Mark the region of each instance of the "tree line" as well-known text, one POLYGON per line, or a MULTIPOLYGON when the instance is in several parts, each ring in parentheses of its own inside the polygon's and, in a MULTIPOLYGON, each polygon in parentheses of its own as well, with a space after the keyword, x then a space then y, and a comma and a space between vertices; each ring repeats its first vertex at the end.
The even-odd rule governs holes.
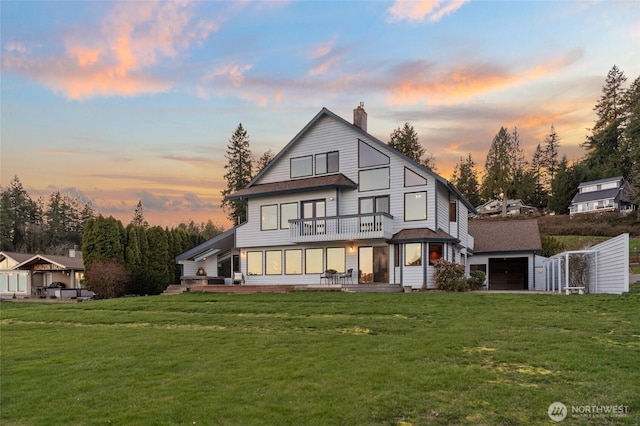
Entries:
POLYGON ((178 255, 223 232, 222 228, 211 221, 198 223, 192 220, 172 228, 149 225, 144 218, 144 210, 141 200, 137 205, 130 223, 125 226, 112 216, 105 217, 96 210, 91 202, 83 203, 79 197, 55 191, 45 200, 41 198, 33 200, 16 175, 6 188, 0 188, 0 250, 24 253, 37 253, 53 255, 67 255, 72 248, 82 250, 85 273, 85 285, 107 296, 126 294, 158 294, 169 284, 179 282, 181 270, 174 259, 178 255))
MULTIPOLYGON (((630 182, 635 189, 636 202, 640 204, 640 77, 636 78, 629 87, 624 87, 628 77, 614 65, 606 77, 601 96, 594 107, 597 119, 582 145, 585 150, 585 157, 570 163, 566 156, 558 159, 558 149, 561 140, 552 124, 542 144, 538 144, 529 162, 525 160, 517 127, 510 131, 502 126, 494 138, 487 154, 481 184, 476 171, 476 164, 470 154, 455 166, 451 181, 473 205, 477 206, 484 202, 504 196, 510 199, 522 199, 525 204, 560 214, 567 214, 569 206, 581 182, 622 176, 630 182)), ((640 222, 640 210, 637 217, 640 222)))

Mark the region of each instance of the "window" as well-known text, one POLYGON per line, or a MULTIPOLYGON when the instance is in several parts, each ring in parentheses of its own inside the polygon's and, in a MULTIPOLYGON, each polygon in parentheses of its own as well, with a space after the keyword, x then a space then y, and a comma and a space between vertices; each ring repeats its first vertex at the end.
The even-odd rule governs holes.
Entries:
POLYGON ((295 249, 297 250, 285 250, 285 275, 298 275, 302 273, 302 250, 295 249))
POLYGON ((405 167, 404 172, 404 186, 406 187, 426 185, 428 181, 423 177, 419 175, 411 170, 405 167))
POLYGON ((292 158, 290 161, 290 174, 291 178, 294 178, 308 176, 313 176, 313 156, 304 156, 306 157, 292 158))
POLYGON ((372 197, 360 198, 360 202, 359 207, 360 214, 375 213, 389 213, 389 196, 381 196, 379 197, 372 197))
POLYGON ((339 168, 339 151, 327 152, 329 153, 316 154, 315 159, 316 165, 315 175, 321 174, 332 173, 338 172, 339 168))
POLYGON ((389 164, 390 160, 388 156, 360 140, 359 141, 359 168, 383 165, 389 164))
POLYGON ((470 271, 482 271, 485 275, 486 277, 486 264, 471 264, 470 267, 470 271))
POLYGON ((263 263, 262 252, 257 251, 255 252, 247 252, 247 275, 263 275, 263 263))
POLYGON ((327 248, 327 269, 333 269, 339 272, 345 272, 345 247, 340 247, 338 248, 327 248))
POLYGON ((442 243, 430 243, 429 246, 429 265, 433 265, 437 260, 443 257, 444 248, 444 244, 442 243))
POLYGON ((405 212, 405 221, 426 220, 427 218, 427 192, 416 192, 414 193, 406 193, 404 206, 405 212))
POLYGON ((405 262, 405 266, 422 266, 422 243, 408 243, 404 245, 405 251, 405 257, 404 255, 405 262))
POLYGON ((277 205, 270 205, 266 206, 261 206, 261 230, 273 230, 277 229, 277 205))
POLYGON ((359 191, 368 191, 380 189, 389 189, 389 167, 375 169, 367 170, 363 170, 359 172, 359 191))
POLYGON ((282 275, 282 252, 279 250, 274 250, 272 251, 265 251, 266 265, 266 272, 265 270, 266 275, 282 275))
POLYGON ((318 248, 316 249, 306 249, 305 254, 305 268, 306 274, 324 273, 323 264, 323 248, 318 248))
POLYGON ((457 222, 457 205, 456 201, 450 201, 449 212, 449 221, 452 222, 457 222))
POLYGON ((280 229, 287 229, 290 227, 289 220, 298 218, 298 203, 289 203, 285 204, 280 204, 280 229))

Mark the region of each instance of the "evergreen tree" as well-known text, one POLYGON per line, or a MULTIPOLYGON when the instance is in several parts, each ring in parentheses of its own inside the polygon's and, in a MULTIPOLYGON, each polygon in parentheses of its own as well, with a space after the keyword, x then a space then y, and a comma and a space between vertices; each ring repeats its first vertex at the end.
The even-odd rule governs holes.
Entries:
POLYGON ((225 197, 247 186, 252 177, 252 157, 250 149, 250 142, 247 133, 240 122, 228 143, 225 157, 229 162, 224 166, 227 172, 223 177, 227 183, 227 188, 220 192, 223 198, 222 204, 222 208, 234 225, 238 225, 246 221, 246 204, 241 201, 230 201, 225 197))
POLYGON ((87 223, 83 236, 83 257, 85 269, 90 269, 91 265, 96 261, 116 263, 121 265, 125 265, 125 233, 124 228, 121 222, 110 215, 107 219, 100 214, 98 217, 90 219, 87 223))
POLYGON ((588 167, 583 163, 577 163, 569 167, 567 157, 564 155, 558 166, 557 172, 552 183, 552 194, 549 199, 548 204, 548 209, 559 214, 568 214, 571 202, 578 190, 578 185, 582 182, 591 180, 588 171, 588 167))
POLYGON ((6 188, 2 188, 0 195, 0 249, 8 251, 28 252, 32 247, 28 246, 30 228, 42 226, 42 208, 40 204, 32 200, 17 176, 15 176, 6 188))
POLYGON ((558 149, 560 145, 560 138, 557 133, 553 124, 551 124, 550 133, 544 138, 544 146, 542 149, 543 157, 542 166, 544 169, 544 173, 542 177, 542 184, 545 189, 550 192, 551 183, 553 180, 559 164, 558 155, 558 149))
POLYGON ((275 155, 273 153, 271 149, 269 149, 261 155, 259 159, 257 161, 255 167, 255 175, 259 174, 273 159, 275 155))
POLYGON ((149 226, 148 222, 144 219, 144 210, 143 205, 141 200, 139 200, 134 212, 131 224, 135 226, 140 226, 147 227, 149 226))
POLYGON ((532 158, 529 170, 534 183, 533 193, 531 195, 531 200, 530 204, 540 209, 546 206, 548 199, 548 192, 546 186, 546 180, 545 153, 540 144, 538 144, 532 158))
POLYGON ((148 257, 149 260, 147 272, 149 280, 147 289, 150 294, 160 294, 172 281, 172 275, 168 267, 169 261, 169 251, 167 235, 162 227, 158 226, 150 227, 146 232, 149 246, 153 250, 153 254, 148 257))
POLYGON ((508 189, 512 187, 512 180, 510 152, 512 148, 511 139, 507 129, 501 127, 499 131, 495 136, 487 155, 485 163, 485 175, 481 187, 481 195, 484 201, 502 198, 503 194, 506 198, 508 189))
POLYGON ((424 155, 425 151, 419 141, 418 136, 412 125, 407 122, 403 126, 396 129, 391 133, 388 145, 401 153, 417 162, 421 163, 422 156, 424 155))
MULTIPOLYGON (((634 80, 629 89, 625 98, 625 116, 624 141, 629 160, 630 166, 629 175, 626 177, 634 188, 636 204, 640 205, 640 76, 634 80)), ((640 208, 637 213, 637 219, 640 223, 640 208)))
POLYGON ((475 170, 476 165, 472 158, 471 154, 468 154, 468 158, 464 159, 461 156, 459 163, 456 164, 454 170, 451 180, 452 183, 469 202, 474 206, 480 205, 481 201, 479 193, 479 186, 477 176, 475 170))
POLYGON ((143 268, 142 259, 142 255, 138 238, 139 227, 144 233, 144 228, 131 224, 126 227, 127 243, 126 241, 125 257, 126 269, 129 274, 130 279, 129 284, 127 289, 127 293, 132 294, 146 294, 145 289, 146 269, 143 268))
POLYGON ((624 108, 624 102, 626 98, 626 92, 623 86, 627 79, 615 64, 608 74, 602 90, 602 95, 594 108, 598 118, 592 130, 592 134, 587 139, 583 145, 588 151, 585 161, 590 168, 596 172, 597 178, 605 178, 617 175, 628 176, 630 165, 622 143, 622 124, 625 117, 624 108))

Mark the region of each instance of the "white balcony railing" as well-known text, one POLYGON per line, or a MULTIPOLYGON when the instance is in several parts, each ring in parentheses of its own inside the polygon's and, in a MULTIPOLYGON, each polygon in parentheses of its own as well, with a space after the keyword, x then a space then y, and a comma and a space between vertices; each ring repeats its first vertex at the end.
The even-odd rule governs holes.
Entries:
POLYGON ((304 219, 294 219, 289 221, 290 227, 290 241, 296 243, 366 239, 376 239, 380 238, 389 239, 393 236, 393 218, 389 215, 385 213, 372 213, 374 214, 353 215, 304 219))

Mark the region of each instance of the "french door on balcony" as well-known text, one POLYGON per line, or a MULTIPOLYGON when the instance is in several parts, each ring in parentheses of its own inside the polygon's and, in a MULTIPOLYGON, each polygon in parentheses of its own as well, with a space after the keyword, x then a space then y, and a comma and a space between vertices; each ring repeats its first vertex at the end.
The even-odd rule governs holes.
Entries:
POLYGON ((382 283, 389 283, 388 266, 388 246, 382 246, 380 247, 359 247, 359 275, 358 280, 359 284, 382 283))
POLYGON ((302 212, 303 226, 301 231, 303 235, 311 235, 326 234, 326 220, 324 219, 326 216, 326 200, 314 200, 312 201, 302 201, 302 212))

